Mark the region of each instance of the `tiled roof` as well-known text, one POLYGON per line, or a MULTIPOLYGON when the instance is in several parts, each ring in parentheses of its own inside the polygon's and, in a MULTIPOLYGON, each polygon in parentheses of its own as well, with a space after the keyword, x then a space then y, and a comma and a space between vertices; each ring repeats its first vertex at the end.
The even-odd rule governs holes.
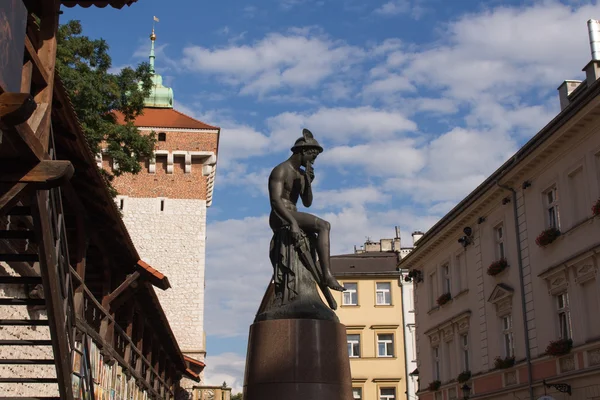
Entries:
POLYGON ((365 252, 365 253, 338 255, 330 257, 331 265, 331 270, 334 275, 347 275, 358 274, 362 275, 371 273, 376 274, 388 273, 393 274, 397 273, 396 268, 398 261, 398 255, 394 252, 365 252))
MULTIPOLYGON (((212 126, 188 116, 176 110, 169 108, 143 108, 143 114, 137 117, 134 122, 134 125, 140 127, 153 127, 172 128, 195 129, 219 129, 218 127, 212 126)), ((117 118, 117 122, 123 124, 124 120, 123 114, 119 112, 114 112, 117 118)))
POLYGON ((144 275, 154 286, 158 287, 163 290, 165 290, 171 287, 167 277, 163 274, 158 271, 142 260, 138 260, 137 265, 140 272, 144 274, 144 275))
POLYGON ((81 6, 82 7, 87 8, 93 5, 97 7, 103 8, 109 5, 114 8, 122 9, 121 8, 126 5, 129 6, 137 1, 137 0, 84 0, 62 0, 61 2, 64 6, 69 7, 81 6))

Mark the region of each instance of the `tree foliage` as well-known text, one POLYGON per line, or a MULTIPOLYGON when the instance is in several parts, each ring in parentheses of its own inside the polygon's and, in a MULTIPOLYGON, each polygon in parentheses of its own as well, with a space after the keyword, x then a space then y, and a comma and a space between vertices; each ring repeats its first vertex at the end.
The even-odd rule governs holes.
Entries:
POLYGON ((238 393, 236 394, 231 396, 231 400, 243 400, 242 393, 238 393))
MULTIPOLYGON (((154 133, 143 136, 133 124, 133 120, 142 112, 144 98, 149 95, 152 83, 149 63, 141 63, 134 69, 126 67, 117 72, 111 71, 112 60, 108 53, 109 45, 102 39, 93 40, 83 35, 80 21, 73 20, 59 27, 57 38, 58 44, 56 62, 56 68, 70 97, 77 115, 82 125, 88 143, 92 151, 97 155, 104 147, 110 157, 120 167, 112 173, 119 175, 126 172, 137 173, 142 169, 139 160, 151 157, 155 141, 154 133), (117 122, 114 111, 122 113, 126 122, 124 125, 117 122)), ((106 177, 111 180, 113 175, 106 173, 106 177)))

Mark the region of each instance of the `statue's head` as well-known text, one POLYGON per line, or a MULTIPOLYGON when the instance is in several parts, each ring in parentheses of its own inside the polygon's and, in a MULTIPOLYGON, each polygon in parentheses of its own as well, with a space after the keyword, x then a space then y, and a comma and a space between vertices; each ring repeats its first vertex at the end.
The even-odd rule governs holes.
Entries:
POLYGON ((298 154, 302 155, 303 163, 304 164, 308 162, 312 163, 321 152, 323 152, 323 148, 314 137, 312 133, 307 129, 303 129, 303 136, 297 140, 291 150, 294 154, 298 154))

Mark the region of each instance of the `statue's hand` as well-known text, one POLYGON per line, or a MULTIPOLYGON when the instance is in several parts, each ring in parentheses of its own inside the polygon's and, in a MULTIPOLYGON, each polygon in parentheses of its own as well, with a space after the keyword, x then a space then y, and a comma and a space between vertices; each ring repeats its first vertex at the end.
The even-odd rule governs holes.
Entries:
POLYGON ((297 223, 294 223, 290 225, 290 232, 295 242, 298 242, 302 237, 302 232, 297 223))
POLYGON ((313 167, 311 163, 308 163, 306 169, 305 175, 308 181, 308 183, 312 183, 313 179, 314 181, 315 176, 313 167))

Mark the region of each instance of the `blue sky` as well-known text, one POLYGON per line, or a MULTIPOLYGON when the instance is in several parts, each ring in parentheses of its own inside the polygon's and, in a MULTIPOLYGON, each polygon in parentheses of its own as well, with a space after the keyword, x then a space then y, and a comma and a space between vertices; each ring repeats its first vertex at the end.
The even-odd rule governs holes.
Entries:
POLYGON ((346 253, 369 238, 393 237, 395 225, 401 226, 403 245, 411 246, 410 232, 429 228, 559 112, 557 88, 564 79, 584 79, 581 70, 590 59, 586 20, 600 17, 600 8, 595 1, 543 1, 349 0, 177 1, 142 0, 126 9, 66 9, 61 21, 80 19, 86 35, 107 40, 115 69, 147 60, 153 15, 159 16, 156 67, 173 90, 177 109, 222 129, 214 202, 208 214, 206 321, 208 359, 206 377, 210 384, 220 384, 225 380, 237 390, 241 390, 247 333, 272 271, 267 256, 270 233, 267 223, 268 205, 266 186, 269 169, 287 157, 292 144, 306 126, 327 149, 315 163, 315 201, 312 211, 332 222, 332 253, 346 253))

